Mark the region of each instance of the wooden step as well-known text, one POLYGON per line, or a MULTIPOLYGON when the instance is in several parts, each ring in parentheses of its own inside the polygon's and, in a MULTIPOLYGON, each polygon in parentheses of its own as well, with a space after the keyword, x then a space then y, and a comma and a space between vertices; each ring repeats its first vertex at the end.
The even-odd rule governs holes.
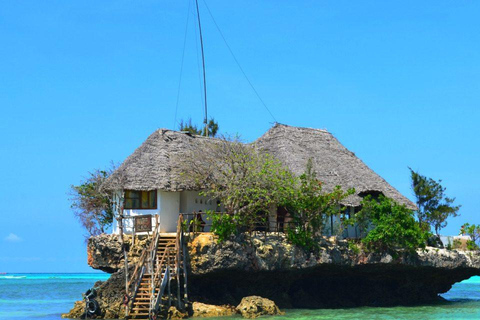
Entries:
POLYGON ((144 312, 142 313, 130 313, 129 318, 138 319, 148 319, 149 314, 148 312, 144 312))
MULTIPOLYGON (((137 293, 136 299, 137 298, 150 298, 151 292, 149 291, 147 292, 146 290, 145 292, 141 292, 137 293)), ((158 293, 158 290, 154 291, 157 293, 158 293)))

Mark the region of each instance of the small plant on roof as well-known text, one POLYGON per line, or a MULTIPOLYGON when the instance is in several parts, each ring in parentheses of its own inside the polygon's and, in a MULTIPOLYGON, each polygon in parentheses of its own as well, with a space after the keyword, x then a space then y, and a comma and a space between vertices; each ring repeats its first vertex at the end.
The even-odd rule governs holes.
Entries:
MULTIPOLYGON (((190 133, 196 135, 206 136, 205 127, 203 126, 200 127, 195 124, 193 124, 191 118, 189 118, 188 121, 180 120, 179 127, 179 131, 185 131, 190 133)), ((208 121, 207 125, 208 135, 210 137, 214 137, 217 135, 219 128, 218 122, 215 121, 213 117, 208 121)))

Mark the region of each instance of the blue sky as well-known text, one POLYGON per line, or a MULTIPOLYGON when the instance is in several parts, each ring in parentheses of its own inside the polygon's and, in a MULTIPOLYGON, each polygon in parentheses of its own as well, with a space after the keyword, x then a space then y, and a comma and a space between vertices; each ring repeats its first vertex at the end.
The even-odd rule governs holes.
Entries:
MULTIPOLYGON (((348 148, 395 187, 411 198, 408 165, 435 179, 442 179, 448 194, 462 204, 461 217, 451 221, 443 233, 455 235, 463 222, 479 223, 480 193, 479 179, 480 145, 478 132, 480 92, 480 3, 475 1, 262 1, 244 0, 235 2, 208 0, 208 4, 239 61, 278 122, 293 125, 328 129, 348 148)), ((183 44, 189 0, 139 1, 26 1, 0 1, 0 135, 0 200, 2 204, 0 240, 0 272, 63 272, 88 271, 83 231, 73 216, 68 199, 69 186, 78 182, 91 170, 108 166, 110 161, 121 162, 157 128, 173 128, 183 44)), ((204 30, 210 114, 218 120, 223 133, 239 133, 247 141, 255 140, 274 123, 242 76, 200 0, 204 30)), ((177 119, 191 117, 197 123, 203 121, 193 15, 190 11, 184 69, 177 119)))

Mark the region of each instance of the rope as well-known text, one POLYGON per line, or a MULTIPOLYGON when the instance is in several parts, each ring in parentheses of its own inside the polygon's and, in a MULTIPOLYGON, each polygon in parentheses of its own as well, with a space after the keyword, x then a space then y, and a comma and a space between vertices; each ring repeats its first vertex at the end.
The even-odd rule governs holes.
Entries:
POLYGON ((229 51, 237 65, 247 81, 250 86, 264 107, 268 112, 275 122, 277 122, 276 118, 274 116, 264 101, 259 94, 246 74, 232 50, 227 41, 225 37, 215 19, 209 8, 208 3, 207 5, 206 0, 203 0, 209 14, 224 42, 229 51))

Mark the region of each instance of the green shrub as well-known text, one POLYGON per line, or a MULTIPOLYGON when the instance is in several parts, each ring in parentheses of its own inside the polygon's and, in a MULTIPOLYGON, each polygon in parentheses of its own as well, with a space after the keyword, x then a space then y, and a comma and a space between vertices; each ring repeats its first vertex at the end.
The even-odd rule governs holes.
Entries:
POLYGON ((467 250, 479 250, 479 246, 473 241, 472 240, 468 240, 466 244, 467 246, 467 250))
POLYGON ((470 250, 479 250, 479 247, 477 243, 480 242, 480 225, 474 225, 476 224, 470 225, 469 223, 465 223, 465 224, 461 226, 460 234, 465 236, 469 236, 471 238, 470 239, 467 243, 467 249, 470 250))
POLYGON ((318 248, 318 243, 314 238, 311 232, 308 230, 304 228, 298 228, 290 227, 286 230, 287 232, 287 239, 294 245, 308 250, 312 250, 318 248))
POLYGON ((322 183, 317 178, 310 158, 307 163, 306 171, 296 180, 290 193, 284 202, 292 219, 287 228, 287 238, 291 243, 308 250, 313 250, 318 248, 318 238, 322 233, 326 218, 335 215, 340 215, 344 209, 340 204, 342 200, 354 193, 354 188, 344 192, 339 185, 331 192, 325 192, 322 187, 322 183))
POLYGON ((207 212, 208 217, 210 218, 212 222, 211 230, 218 238, 218 242, 222 242, 230 238, 237 233, 237 225, 235 217, 233 215, 214 212, 207 212))
POLYGON ((359 246, 353 241, 349 240, 348 243, 348 247, 353 253, 358 255, 360 252, 361 251, 359 246))
POLYGON ((454 239, 453 241, 452 248, 455 249, 461 249, 462 245, 462 243, 460 239, 454 239))
POLYGON ((414 251, 418 248, 424 248, 430 233, 423 231, 420 227, 419 223, 415 220, 413 211, 408 209, 405 205, 400 205, 391 199, 381 196, 377 199, 367 196, 362 202, 363 209, 357 215, 357 219, 361 219, 363 224, 368 221, 373 225, 373 229, 369 231, 367 235, 362 241, 366 248, 370 250, 394 252, 399 249, 404 249, 410 251, 414 251))

